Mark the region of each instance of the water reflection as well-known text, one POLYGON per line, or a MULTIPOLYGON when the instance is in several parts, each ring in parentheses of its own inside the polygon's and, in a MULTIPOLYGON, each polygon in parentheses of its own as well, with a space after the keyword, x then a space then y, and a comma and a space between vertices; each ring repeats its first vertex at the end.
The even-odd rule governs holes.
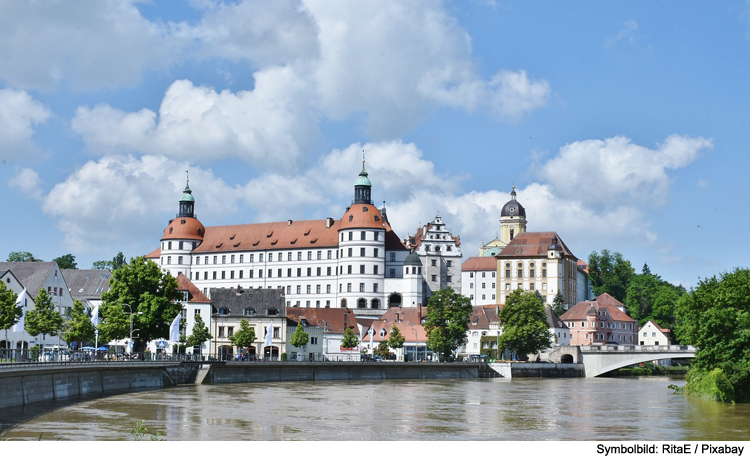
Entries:
POLYGON ((108 397, 61 407, 42 405, 35 411, 30 405, 14 417, 28 420, 6 432, 5 438, 14 440, 35 439, 90 440, 127 440, 136 421, 141 420, 151 433, 158 431, 160 438, 168 440, 234 441, 251 440, 570 440, 750 440, 750 405, 728 405, 674 395, 666 387, 671 383, 682 385, 681 381, 668 378, 598 378, 594 379, 544 379, 428 381, 294 382, 181 387, 108 397))

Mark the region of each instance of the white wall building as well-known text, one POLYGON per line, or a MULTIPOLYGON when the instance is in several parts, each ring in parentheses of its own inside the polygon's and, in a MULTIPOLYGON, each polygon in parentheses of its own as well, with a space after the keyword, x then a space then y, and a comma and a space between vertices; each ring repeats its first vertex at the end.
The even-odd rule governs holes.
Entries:
POLYGON ((494 257, 469 257, 462 265, 461 294, 471 299, 472 305, 484 305, 497 304, 497 259, 494 257))

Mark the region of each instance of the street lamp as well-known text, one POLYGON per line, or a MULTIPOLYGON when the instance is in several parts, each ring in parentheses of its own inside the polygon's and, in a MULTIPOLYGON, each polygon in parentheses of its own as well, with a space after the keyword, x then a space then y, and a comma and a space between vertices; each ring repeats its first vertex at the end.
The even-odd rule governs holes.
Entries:
POLYGON ((417 333, 415 328, 412 328, 413 333, 414 331, 415 337, 415 362, 418 361, 418 356, 417 333))
POLYGON ((133 333, 134 331, 138 331, 140 329, 134 329, 133 326, 133 316, 136 315, 141 315, 144 313, 142 312, 134 312, 133 313, 132 308, 129 304, 124 304, 123 302, 123 306, 127 306, 129 310, 130 314, 130 329, 129 340, 128 345, 130 349, 130 353, 132 354, 133 350, 132 351, 133 347, 132 345, 133 341, 133 333))

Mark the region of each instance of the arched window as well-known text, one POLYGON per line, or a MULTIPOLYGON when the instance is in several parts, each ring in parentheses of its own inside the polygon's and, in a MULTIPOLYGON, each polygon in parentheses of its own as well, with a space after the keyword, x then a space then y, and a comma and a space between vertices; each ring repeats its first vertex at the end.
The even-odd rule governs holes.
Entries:
POLYGON ((380 309, 380 303, 379 299, 373 299, 371 303, 371 308, 374 309, 380 309))
POLYGON ((367 303, 365 299, 361 298, 357 300, 357 307, 358 309, 362 309, 366 308, 367 303))
POLYGON ((343 308, 347 308, 347 301, 346 299, 342 299, 341 302, 341 307, 343 308))
POLYGON ((400 307, 402 303, 402 299, 401 295, 397 293, 394 293, 389 296, 389 307, 400 307))

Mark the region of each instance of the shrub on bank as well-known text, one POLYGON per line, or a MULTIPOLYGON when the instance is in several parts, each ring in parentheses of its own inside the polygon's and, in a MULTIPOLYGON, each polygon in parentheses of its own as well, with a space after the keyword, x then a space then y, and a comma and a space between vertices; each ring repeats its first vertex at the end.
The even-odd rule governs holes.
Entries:
POLYGON ((688 395, 708 398, 722 402, 735 402, 735 396, 734 387, 721 368, 716 368, 708 372, 698 370, 691 370, 686 377, 686 382, 685 391, 688 395))

